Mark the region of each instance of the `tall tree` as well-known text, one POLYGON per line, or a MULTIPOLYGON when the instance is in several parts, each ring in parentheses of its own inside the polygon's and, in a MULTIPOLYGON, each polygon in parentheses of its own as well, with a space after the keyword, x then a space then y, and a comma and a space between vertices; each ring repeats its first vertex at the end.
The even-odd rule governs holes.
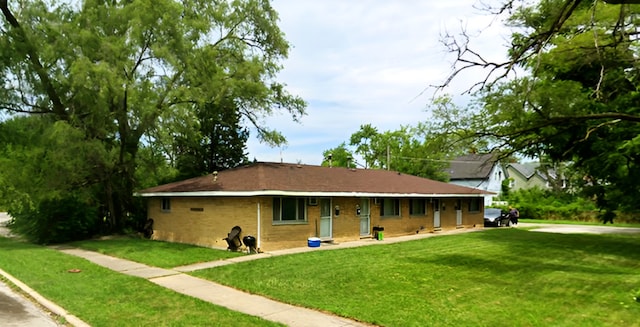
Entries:
POLYGON ((600 15, 602 11, 615 12, 604 32, 614 37, 622 31, 633 25, 637 17, 636 11, 640 0, 605 0, 601 1, 575 0, 541 0, 533 2, 521 0, 507 0, 495 3, 481 3, 479 8, 496 17, 495 21, 502 20, 507 26, 516 27, 509 50, 509 55, 507 61, 495 61, 488 58, 480 51, 473 48, 472 40, 465 29, 459 35, 445 34, 442 39, 443 44, 453 53, 457 55, 457 59, 450 74, 438 88, 445 88, 464 71, 480 68, 486 70, 486 75, 468 88, 469 92, 491 86, 496 82, 503 79, 540 53, 553 46, 553 39, 560 35, 568 33, 593 31, 595 16, 600 15), (520 19, 529 20, 526 24, 539 25, 534 29, 521 29, 522 25, 520 19))
POLYGON ((452 120, 467 112, 453 104, 450 97, 445 96, 436 99, 429 111, 430 119, 415 126, 402 126, 397 130, 380 132, 370 124, 362 125, 359 130, 352 134, 350 138, 350 145, 354 150, 350 150, 344 143, 336 148, 327 150, 323 153, 326 159, 327 153, 334 153, 334 159, 340 166, 344 162, 344 158, 352 154, 360 155, 365 161, 364 168, 387 169, 432 179, 446 181, 448 176, 445 170, 450 158, 468 152, 471 148, 479 151, 488 150, 488 141, 483 139, 474 139, 467 138, 468 132, 464 123, 452 120))
POLYGON ((373 147, 372 143, 374 139, 379 135, 378 130, 370 124, 364 124, 366 125, 361 125, 358 131, 351 135, 350 140, 350 145, 356 147, 354 152, 362 157, 365 163, 365 168, 380 168, 375 166, 377 160, 378 162, 379 153, 376 153, 373 147))
POLYGON ((267 143, 278 144, 286 141, 281 134, 261 124, 261 118, 278 110, 285 110, 296 121, 304 114, 305 104, 303 100, 286 92, 285 86, 275 81, 276 74, 281 68, 280 61, 287 56, 289 46, 277 25, 277 14, 267 0, 210 1, 190 0, 128 0, 118 1, 86 0, 76 4, 27 1, 9 3, 5 0, 0 2, 3 19, 0 24, 0 77, 4 82, 0 87, 0 108, 9 112, 48 115, 82 133, 82 139, 100 144, 102 149, 101 161, 88 168, 86 182, 95 185, 94 194, 107 210, 107 217, 116 228, 121 228, 133 205, 132 195, 138 184, 136 173, 141 139, 162 124, 193 126, 195 108, 230 95, 239 113, 257 128, 259 136, 267 143))
POLYGON ((323 151, 323 157, 322 166, 333 167, 331 166, 339 167, 356 168, 356 163, 352 151, 348 149, 346 143, 344 142, 335 148, 330 149, 323 151))
POLYGON ((489 136, 500 141, 500 148, 509 152, 518 152, 537 157, 544 156, 556 161, 573 161, 573 168, 579 170, 588 182, 584 185, 596 199, 599 206, 608 212, 617 208, 640 209, 636 199, 630 195, 640 191, 636 183, 629 182, 640 176, 640 140, 637 136, 640 132, 640 92, 637 29, 640 6, 612 6, 594 2, 544 0, 536 4, 515 9, 509 20, 510 24, 517 27, 519 32, 513 34, 512 59, 529 72, 528 76, 494 84, 482 89, 479 113, 466 119, 474 122, 475 137, 489 136), (543 36, 545 41, 532 49, 529 43, 543 36), (569 3, 571 12, 569 16, 563 14, 569 3))
POLYGON ((246 149, 246 144, 249 134, 248 129, 240 125, 241 116, 231 98, 219 103, 207 103, 197 109, 198 122, 197 137, 193 138, 186 135, 176 135, 177 160, 176 165, 179 172, 178 178, 183 179, 197 176, 234 167, 247 162, 246 149))

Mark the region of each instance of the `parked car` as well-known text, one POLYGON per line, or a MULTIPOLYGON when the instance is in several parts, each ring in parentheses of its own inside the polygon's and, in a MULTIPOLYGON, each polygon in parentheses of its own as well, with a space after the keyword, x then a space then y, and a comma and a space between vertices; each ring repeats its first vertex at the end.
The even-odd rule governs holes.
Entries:
POLYGON ((509 214, 498 208, 485 208, 484 213, 484 227, 492 227, 509 226, 510 224, 509 214))

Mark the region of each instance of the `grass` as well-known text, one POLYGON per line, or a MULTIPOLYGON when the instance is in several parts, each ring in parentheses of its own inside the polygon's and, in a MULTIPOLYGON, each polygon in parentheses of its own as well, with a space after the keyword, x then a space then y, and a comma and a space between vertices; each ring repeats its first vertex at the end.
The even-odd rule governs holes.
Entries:
MULTIPOLYGON (((631 235, 584 235, 539 233, 503 228, 472 233, 436 237, 410 242, 331 251, 318 251, 246 262, 195 272, 193 275, 290 303, 331 312, 354 319, 386 326, 640 326, 640 303, 633 298, 640 296, 640 237, 631 235)), ((270 323, 170 291, 139 278, 119 274, 74 257, 45 248, 0 238, 0 267, 90 324, 96 326, 145 326, 266 325, 270 323), (80 274, 67 273, 72 268, 82 269, 80 274)), ((136 239, 119 239, 74 243, 79 246, 153 265, 169 267, 240 254, 185 245, 136 239)))
POLYGON ((640 326, 640 304, 634 300, 640 286, 640 237, 619 235, 569 235, 531 232, 517 229, 494 229, 480 232, 438 237, 403 243, 330 251, 320 251, 247 262, 194 272, 193 275, 212 280, 285 302, 332 312, 355 319, 384 326, 640 326))
MULTIPOLYGON (((0 268, 17 278, 45 297, 63 307, 69 312, 93 326, 272 326, 279 326, 274 323, 226 309, 188 296, 177 293, 156 285, 144 279, 124 275, 93 264, 86 260, 72 256, 44 247, 24 243, 0 237, 0 268), (69 269, 80 269, 81 273, 69 273, 69 269)), ((184 254, 191 253, 185 250, 184 254)))
POLYGON ((531 223, 552 224, 559 224, 582 225, 595 225, 611 227, 631 227, 640 228, 640 223, 626 223, 604 224, 600 221, 589 221, 567 220, 557 220, 535 219, 519 219, 519 222, 531 223))
POLYGON ((145 239, 123 237, 114 239, 100 240, 91 240, 68 243, 72 246, 101 253, 157 267, 165 268, 169 268, 201 262, 225 259, 245 255, 238 252, 231 252, 223 250, 200 247, 185 244, 156 241, 145 239))

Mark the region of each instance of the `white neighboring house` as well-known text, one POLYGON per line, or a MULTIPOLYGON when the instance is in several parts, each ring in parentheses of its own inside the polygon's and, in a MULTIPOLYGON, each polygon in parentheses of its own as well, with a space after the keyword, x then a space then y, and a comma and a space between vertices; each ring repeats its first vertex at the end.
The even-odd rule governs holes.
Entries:
POLYGON ((470 154, 458 157, 452 160, 447 171, 450 177, 449 183, 495 193, 492 195, 485 195, 484 201, 485 207, 491 206, 493 202, 494 197, 498 196, 501 192, 503 180, 507 177, 504 167, 495 158, 495 154, 470 154))

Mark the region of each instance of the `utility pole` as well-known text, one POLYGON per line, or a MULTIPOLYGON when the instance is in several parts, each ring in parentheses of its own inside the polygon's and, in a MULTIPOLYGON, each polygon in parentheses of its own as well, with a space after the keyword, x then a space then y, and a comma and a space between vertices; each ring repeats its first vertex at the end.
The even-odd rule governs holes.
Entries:
POLYGON ((387 146, 387 170, 390 170, 390 147, 388 143, 387 146))

